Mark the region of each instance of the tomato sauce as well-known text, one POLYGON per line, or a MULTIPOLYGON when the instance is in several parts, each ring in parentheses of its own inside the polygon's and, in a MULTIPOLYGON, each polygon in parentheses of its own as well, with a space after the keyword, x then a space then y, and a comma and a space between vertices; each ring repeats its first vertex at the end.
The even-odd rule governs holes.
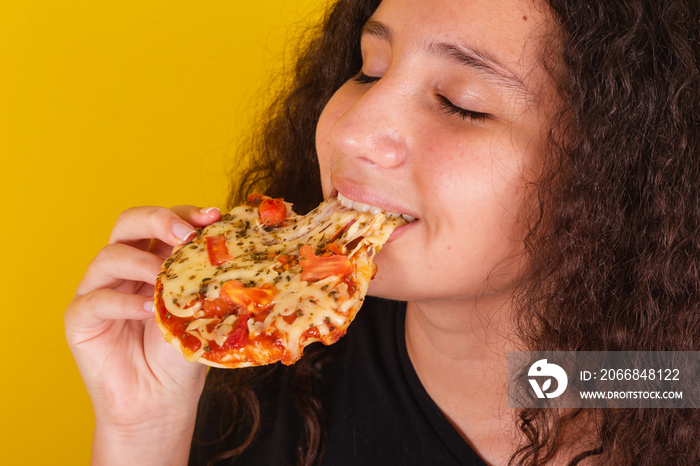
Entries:
POLYGON ((186 331, 191 321, 187 319, 175 316, 168 312, 162 299, 159 294, 159 298, 156 307, 156 311, 159 315, 161 323, 167 328, 169 332, 181 342, 182 346, 193 352, 198 351, 201 347, 201 342, 198 338, 186 331))
MULTIPOLYGON (((271 306, 267 308, 253 313, 242 314, 237 320, 232 331, 223 344, 219 345, 214 341, 209 341, 202 356, 206 360, 217 363, 248 362, 260 364, 281 359, 286 349, 285 338, 276 328, 271 334, 264 333, 251 338, 248 332, 247 322, 251 318, 257 322, 263 321, 269 314, 271 306)), ((159 289, 156 309, 161 323, 189 352, 194 353, 202 348, 202 342, 196 337, 185 330, 194 319, 178 317, 169 313, 161 296, 162 289, 159 289)), ((220 317, 206 326, 207 331, 212 332, 217 325, 225 319, 226 315, 217 315, 220 310, 205 299, 204 303, 210 303, 207 307, 212 310, 211 317, 220 317)), ((231 310, 230 306, 227 310, 231 310)))

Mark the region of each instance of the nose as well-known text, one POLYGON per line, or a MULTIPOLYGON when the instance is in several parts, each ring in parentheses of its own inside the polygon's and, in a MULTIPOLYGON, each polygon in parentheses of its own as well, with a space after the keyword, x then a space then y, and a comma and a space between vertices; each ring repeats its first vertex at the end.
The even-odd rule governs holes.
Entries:
POLYGON ((342 154, 368 164, 386 168, 398 167, 406 162, 409 153, 408 145, 410 130, 408 123, 409 112, 407 102, 407 94, 391 82, 386 74, 377 82, 370 86, 351 103, 336 121, 331 130, 331 141, 342 154))

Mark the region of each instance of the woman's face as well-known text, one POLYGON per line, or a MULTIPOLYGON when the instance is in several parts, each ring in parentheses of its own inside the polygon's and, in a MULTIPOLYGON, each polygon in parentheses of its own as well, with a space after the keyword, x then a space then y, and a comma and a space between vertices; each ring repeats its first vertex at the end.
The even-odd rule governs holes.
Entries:
POLYGON ((325 197, 340 193, 348 199, 418 218, 397 230, 377 258, 378 273, 370 288, 370 294, 404 300, 456 299, 511 290, 522 271, 521 251, 529 210, 527 183, 538 176, 544 133, 554 105, 552 86, 541 64, 543 45, 551 21, 528 0, 468 0, 457 2, 453 0, 384 0, 364 29, 362 38, 363 74, 341 86, 327 105, 318 124, 316 140, 325 197))

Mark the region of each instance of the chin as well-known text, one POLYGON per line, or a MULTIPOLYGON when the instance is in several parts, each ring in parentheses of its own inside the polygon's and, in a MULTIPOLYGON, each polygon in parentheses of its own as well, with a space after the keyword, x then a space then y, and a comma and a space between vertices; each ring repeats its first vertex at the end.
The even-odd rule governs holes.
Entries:
POLYGON ((371 281, 369 287, 367 295, 373 297, 401 301, 407 301, 412 299, 412 295, 408 290, 404 290, 402 286, 398 286, 384 281, 378 276, 371 281))

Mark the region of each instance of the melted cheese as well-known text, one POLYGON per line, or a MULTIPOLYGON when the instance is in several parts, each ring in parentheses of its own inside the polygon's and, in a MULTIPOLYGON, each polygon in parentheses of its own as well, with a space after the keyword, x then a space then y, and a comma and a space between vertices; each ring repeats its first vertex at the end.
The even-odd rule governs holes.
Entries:
MULTIPOLYGON (((234 208, 223 220, 207 227, 190 243, 182 247, 167 261, 161 273, 162 298, 168 313, 191 321, 186 331, 200 340, 203 346, 189 358, 207 363, 206 350, 209 340, 222 346, 238 317, 229 315, 223 319, 207 315, 202 309, 202 299, 213 300, 219 297, 223 283, 234 279, 248 286, 274 285, 276 292, 269 314, 262 321, 248 320, 249 339, 278 330, 286 336, 284 362, 290 364, 298 360, 305 346, 311 342, 319 340, 327 344, 333 343, 344 332, 362 303, 374 271, 372 257, 388 239, 394 229, 405 222, 401 217, 388 217, 383 213, 361 212, 342 206, 336 198, 324 202, 305 217, 293 214, 290 204, 286 204, 288 217, 279 227, 266 229, 261 223, 257 208, 246 205, 234 208), (344 277, 331 276, 315 282, 301 281, 301 267, 297 260, 286 270, 279 266, 278 255, 298 257, 300 247, 307 244, 318 252, 331 240, 351 260, 353 267, 351 281, 344 277), (217 266, 209 264, 205 237, 225 235, 228 252, 234 259, 217 266), (313 328, 316 335, 305 340, 303 334, 313 328), (350 290, 347 283, 355 284, 350 290)), ((236 361, 235 350, 220 362, 225 365, 227 360, 236 361)))

